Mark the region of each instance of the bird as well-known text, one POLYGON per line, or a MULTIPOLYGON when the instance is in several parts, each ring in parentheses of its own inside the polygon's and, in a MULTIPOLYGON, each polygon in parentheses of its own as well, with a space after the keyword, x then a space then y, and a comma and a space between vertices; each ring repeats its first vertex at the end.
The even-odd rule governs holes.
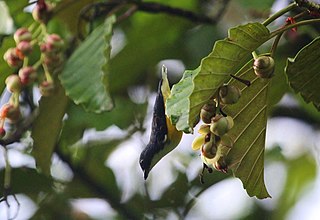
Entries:
POLYGON ((175 126, 171 123, 170 118, 166 116, 165 111, 165 106, 166 100, 170 94, 170 90, 169 83, 167 77, 167 69, 164 65, 162 68, 162 78, 159 82, 157 94, 153 110, 152 125, 150 138, 149 142, 141 153, 139 161, 141 168, 144 174, 144 179, 146 180, 151 170, 161 159, 175 148, 179 144, 182 137, 182 131, 178 131, 175 126))

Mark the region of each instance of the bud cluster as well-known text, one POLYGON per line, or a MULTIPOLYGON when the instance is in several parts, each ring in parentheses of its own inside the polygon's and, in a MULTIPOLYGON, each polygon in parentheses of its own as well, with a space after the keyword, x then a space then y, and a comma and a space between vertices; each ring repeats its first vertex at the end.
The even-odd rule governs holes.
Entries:
POLYGON ((0 139, 5 135, 4 124, 6 118, 12 123, 17 123, 21 117, 19 105, 19 97, 22 90, 30 86, 31 88, 37 81, 40 92, 43 96, 49 96, 53 94, 55 88, 54 81, 54 77, 61 71, 64 59, 64 41, 58 34, 48 34, 45 25, 50 17, 51 7, 43 0, 38 0, 32 13, 34 20, 37 22, 28 28, 22 27, 16 30, 13 36, 15 43, 15 47, 7 49, 3 57, 9 66, 15 69, 14 73, 8 76, 5 81, 7 89, 12 94, 8 103, 3 105, 0 110, 0 139), (35 47, 40 47, 40 55, 38 61, 32 64, 29 63, 29 58, 33 53, 35 47))
POLYGON ((192 149, 196 151, 199 150, 201 151, 201 157, 204 164, 208 168, 212 167, 219 171, 226 173, 228 170, 228 166, 225 160, 226 156, 233 145, 233 141, 228 132, 233 127, 234 123, 232 116, 227 116, 222 113, 221 105, 225 105, 234 104, 238 101, 241 95, 241 91, 236 87, 232 85, 222 85, 218 90, 217 97, 206 104, 202 108, 200 113, 200 117, 204 123, 200 127, 198 131, 200 135, 194 139, 192 145, 192 149))

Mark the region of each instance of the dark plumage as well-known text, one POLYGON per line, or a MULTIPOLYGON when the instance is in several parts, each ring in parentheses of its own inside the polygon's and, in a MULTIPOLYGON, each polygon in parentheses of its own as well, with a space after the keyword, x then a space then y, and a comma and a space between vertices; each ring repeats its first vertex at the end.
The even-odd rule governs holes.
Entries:
POLYGON ((144 173, 144 179, 147 179, 149 173, 151 168, 152 168, 152 161, 155 155, 160 152, 164 148, 167 137, 167 133, 168 131, 166 121, 165 108, 163 96, 161 90, 162 80, 160 80, 158 88, 158 93, 155 102, 153 112, 152 127, 151 134, 149 142, 146 147, 142 152, 140 155, 140 159, 139 162, 142 169, 144 173))

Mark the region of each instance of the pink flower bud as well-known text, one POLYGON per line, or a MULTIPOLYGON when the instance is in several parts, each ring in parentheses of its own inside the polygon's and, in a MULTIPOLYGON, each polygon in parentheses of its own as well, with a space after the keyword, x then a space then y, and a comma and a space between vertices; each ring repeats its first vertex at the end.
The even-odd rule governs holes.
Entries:
POLYGON ((22 41, 17 44, 17 49, 25 56, 29 55, 32 51, 33 48, 31 43, 27 41, 22 41))
POLYGON ((25 85, 29 85, 34 82, 37 77, 37 73, 35 69, 33 67, 29 66, 28 66, 26 67, 25 67, 19 70, 19 76, 22 84, 25 85))
POLYGON ((52 34, 48 35, 45 42, 46 42, 46 52, 55 52, 53 53, 61 52, 64 46, 64 42, 59 35, 55 34, 52 34))
POLYGON ((44 0, 39 0, 34 8, 32 12, 32 17, 33 15, 34 20, 43 23, 47 23, 51 15, 52 10, 50 6, 47 4, 46 4, 44 0))
POLYGON ((22 27, 24 28, 21 28, 17 29, 13 36, 16 43, 17 44, 22 41, 25 41, 30 42, 32 39, 32 35, 30 31, 26 28, 22 27))
POLYGON ((21 66, 23 61, 20 52, 17 48, 9 48, 5 53, 3 59, 7 62, 9 66, 13 67, 17 67, 21 66))

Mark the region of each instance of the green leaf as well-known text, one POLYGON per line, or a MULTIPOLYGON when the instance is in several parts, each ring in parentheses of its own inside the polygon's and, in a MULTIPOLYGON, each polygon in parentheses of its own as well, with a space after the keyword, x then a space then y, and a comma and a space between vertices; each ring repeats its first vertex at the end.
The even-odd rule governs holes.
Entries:
POLYGON ((242 92, 241 97, 237 103, 233 105, 229 105, 223 110, 234 119, 234 126, 228 133, 234 141, 234 145, 228 154, 226 160, 229 166, 233 171, 234 175, 240 179, 249 196, 255 196, 260 199, 270 197, 264 183, 264 161, 265 139, 267 117, 268 89, 270 80, 263 79, 256 77, 252 67, 253 65, 253 60, 252 60, 246 64, 237 76, 251 81, 251 86, 247 87, 238 81, 232 80, 230 84, 237 86, 242 92))
POLYGON ((64 116, 68 100, 62 87, 57 80, 56 85, 56 92, 54 95, 47 97, 42 97, 39 104, 39 114, 34 123, 32 127, 32 137, 34 141, 32 153, 36 161, 37 168, 41 170, 44 173, 48 175, 50 174, 51 159, 52 154, 61 130, 63 116, 64 116))
POLYGON ((296 93, 300 93, 303 98, 307 103, 312 102, 319 111, 320 109, 320 97, 318 93, 319 86, 320 82, 320 49, 319 51, 320 43, 320 36, 311 42, 300 50, 293 59, 288 57, 287 65, 285 69, 288 79, 290 85, 296 93))
POLYGON ((191 132, 198 120, 201 107, 214 95, 219 87, 230 78, 230 74, 234 74, 249 60, 252 51, 256 49, 269 38, 269 32, 266 27, 259 23, 250 23, 248 24, 236 27, 229 30, 229 37, 226 39, 217 41, 214 46, 212 52, 206 57, 202 59, 201 64, 198 68, 192 71, 189 70, 185 71, 184 75, 180 82, 173 86, 171 95, 167 101, 166 106, 166 112, 176 126, 178 130, 182 130, 186 132, 191 132))
POLYGON ((98 113, 110 110, 113 108, 113 102, 107 90, 107 65, 109 60, 111 47, 110 42, 112 34, 112 27, 116 17, 112 16, 105 20, 105 23, 96 28, 89 36, 76 50, 67 62, 65 67, 60 77, 61 82, 65 89, 68 96, 77 104, 82 104, 87 111, 98 113))

